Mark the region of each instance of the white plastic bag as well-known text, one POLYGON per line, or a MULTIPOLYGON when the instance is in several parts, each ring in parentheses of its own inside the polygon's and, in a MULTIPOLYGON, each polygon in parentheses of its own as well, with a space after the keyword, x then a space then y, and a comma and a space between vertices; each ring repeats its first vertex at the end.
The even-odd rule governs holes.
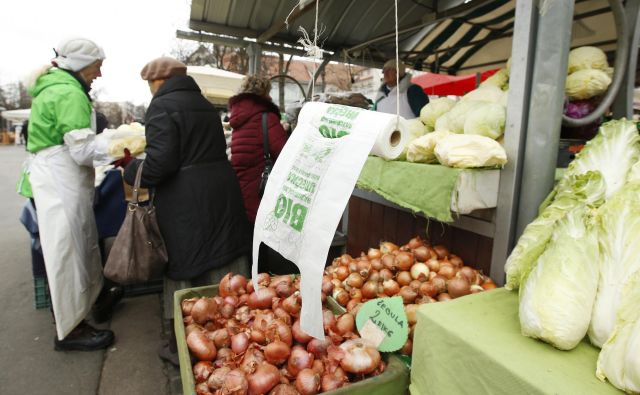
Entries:
MULTIPOLYGON (((369 153, 374 152, 394 158, 401 153, 406 141, 406 129, 400 131, 400 136, 394 133, 398 125, 402 126, 404 120, 388 114, 339 105, 312 102, 305 104, 300 114, 297 126, 278 158, 271 173, 257 213, 254 231, 252 276, 256 282, 258 270, 259 245, 263 242, 297 265, 301 273, 301 329, 313 337, 324 339, 321 297, 322 275, 328 251, 338 223, 369 153)), ((254 285, 258 290, 259 286, 255 281, 254 285)))

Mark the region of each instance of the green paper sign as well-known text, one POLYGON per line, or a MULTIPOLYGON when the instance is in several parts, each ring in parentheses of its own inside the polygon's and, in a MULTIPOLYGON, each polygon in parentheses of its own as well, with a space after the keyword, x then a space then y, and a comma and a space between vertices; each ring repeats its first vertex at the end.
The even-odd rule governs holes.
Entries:
POLYGON ((385 352, 391 352, 396 351, 403 347, 407 340, 409 331, 407 318, 405 313, 403 301, 401 297, 396 296, 389 298, 380 298, 371 300, 362 305, 356 318, 356 324, 359 332, 362 338, 369 340, 378 345, 379 350, 385 352))

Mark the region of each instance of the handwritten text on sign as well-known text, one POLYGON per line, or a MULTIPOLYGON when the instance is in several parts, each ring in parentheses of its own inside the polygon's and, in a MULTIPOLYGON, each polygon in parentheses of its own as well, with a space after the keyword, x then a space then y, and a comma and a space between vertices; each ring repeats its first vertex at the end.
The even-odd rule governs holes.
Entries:
POLYGON ((379 351, 388 352, 395 351, 402 348, 408 337, 408 323, 404 308, 403 302, 401 297, 392 297, 390 298, 384 298, 374 299, 367 302, 361 307, 356 318, 357 329, 362 333, 362 330, 368 322, 372 323, 384 334, 384 338, 378 347, 379 351))

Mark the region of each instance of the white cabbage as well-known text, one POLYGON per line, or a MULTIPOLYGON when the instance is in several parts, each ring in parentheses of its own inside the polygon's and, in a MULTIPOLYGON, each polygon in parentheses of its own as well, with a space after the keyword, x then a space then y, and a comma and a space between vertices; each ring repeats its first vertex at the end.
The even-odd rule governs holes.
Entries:
POLYGON ((598 249, 596 228, 593 218, 589 213, 586 205, 580 204, 569 212, 558 223, 548 244, 521 288, 519 312, 522 333, 526 336, 540 339, 562 350, 571 350, 584 338, 588 328, 598 283, 598 249))
POLYGON ((518 289, 522 281, 535 266, 539 256, 543 253, 553 233, 557 223, 565 217, 567 213, 580 204, 586 204, 593 207, 599 207, 604 200, 606 186, 600 173, 596 171, 591 171, 586 173, 569 177, 568 181, 557 192, 554 200, 543 210, 537 218, 527 225, 513 250, 507 259, 505 266, 506 280, 505 288, 509 290, 518 289))
POLYGON ((582 47, 576 48, 570 51, 568 57, 568 74, 570 74, 580 70, 591 69, 605 70, 608 66, 606 54, 600 48, 589 46, 584 46, 582 47))
POLYGON ((437 161, 434 151, 437 142, 445 136, 449 134, 449 132, 440 132, 436 131, 436 132, 429 133, 416 139, 409 144, 407 151, 407 161, 411 162, 426 163, 436 163, 437 161))
POLYGON ((598 291, 589 330, 589 338, 594 345, 601 347, 605 343, 612 333, 616 322, 616 316, 623 294, 624 282, 640 269, 640 183, 628 183, 617 194, 600 207, 599 212, 600 277, 598 291))
POLYGON ((582 69, 584 70, 579 70, 569 75, 566 80, 565 87, 565 93, 568 98, 572 100, 579 100, 592 98, 603 94, 608 88, 612 81, 611 77, 604 71, 593 69, 582 69))
POLYGON ((447 133, 452 133, 452 128, 450 125, 450 121, 449 114, 448 112, 438 117, 438 118, 435 123, 435 130, 436 132, 447 133))
POLYGON ((437 119, 447 112, 451 110, 456 103, 455 101, 446 97, 438 98, 432 100, 421 109, 420 116, 420 120, 426 125, 432 128, 435 128, 437 119))
POLYGON ((627 179, 627 182, 636 182, 640 181, 640 161, 638 161, 630 168, 627 179))
POLYGON ((506 110, 502 105, 494 103, 483 103, 470 111, 466 118, 464 126, 464 134, 476 135, 480 135, 495 139, 499 138, 504 132, 506 117, 506 110))
POLYGON ((396 160, 406 160, 406 156, 409 144, 416 139, 424 135, 428 132, 427 126, 423 124, 419 118, 412 119, 405 119, 406 130, 408 133, 407 145, 405 145, 405 149, 403 151, 396 160))
POLYGON ((559 184, 560 188, 565 184, 570 176, 585 173, 591 170, 602 172, 606 185, 606 199, 612 197, 624 184, 627 179, 631 166, 637 162, 640 155, 640 139, 635 122, 624 119, 610 121, 602 125, 599 130, 598 135, 587 143, 584 148, 571 163, 559 184))
POLYGON ((463 96, 461 100, 462 102, 469 101, 481 102, 500 103, 504 101, 505 92, 499 87, 492 85, 485 85, 467 93, 467 94, 463 96))
POLYGON ((507 161, 506 153, 503 147, 494 140, 487 137, 477 135, 449 134, 438 141, 434 151, 437 158, 440 163, 449 167, 464 168, 493 167, 503 166, 507 161))
POLYGON ((629 393, 640 393, 640 274, 639 270, 626 282, 622 294, 622 299, 616 316, 617 322, 613 333, 604 345, 598 357, 596 375, 601 381, 607 379, 616 387, 629 393))
POLYGON ((495 73, 480 84, 480 87, 490 86, 494 86, 499 88, 503 91, 503 87, 508 83, 509 79, 509 73, 507 69, 500 69, 495 73))
POLYGON ((458 102, 452 109, 441 117, 446 117, 446 127, 437 128, 441 124, 436 121, 436 131, 444 131, 448 127, 448 132, 460 134, 464 133, 464 127, 468 114, 475 108, 481 105, 482 102, 470 100, 464 100, 458 102))

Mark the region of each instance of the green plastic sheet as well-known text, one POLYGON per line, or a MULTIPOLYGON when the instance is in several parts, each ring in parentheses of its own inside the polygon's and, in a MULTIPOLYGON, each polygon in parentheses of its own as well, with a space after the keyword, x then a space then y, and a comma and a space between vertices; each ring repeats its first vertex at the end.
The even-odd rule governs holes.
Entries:
POLYGON ((622 393, 610 384, 599 381, 595 376, 597 356, 600 350, 583 341, 572 351, 560 351, 547 344, 521 335, 518 314, 518 294, 502 288, 460 298, 449 302, 423 305, 418 311, 418 322, 414 336, 413 357, 410 390, 411 395, 472 394, 597 394, 601 395, 622 393))
POLYGON ((450 210, 452 197, 461 169, 451 168, 446 166, 396 161, 387 161, 378 157, 370 156, 367 160, 357 182, 357 187, 375 192, 386 199, 398 205, 442 222, 452 222, 454 219, 450 210))

